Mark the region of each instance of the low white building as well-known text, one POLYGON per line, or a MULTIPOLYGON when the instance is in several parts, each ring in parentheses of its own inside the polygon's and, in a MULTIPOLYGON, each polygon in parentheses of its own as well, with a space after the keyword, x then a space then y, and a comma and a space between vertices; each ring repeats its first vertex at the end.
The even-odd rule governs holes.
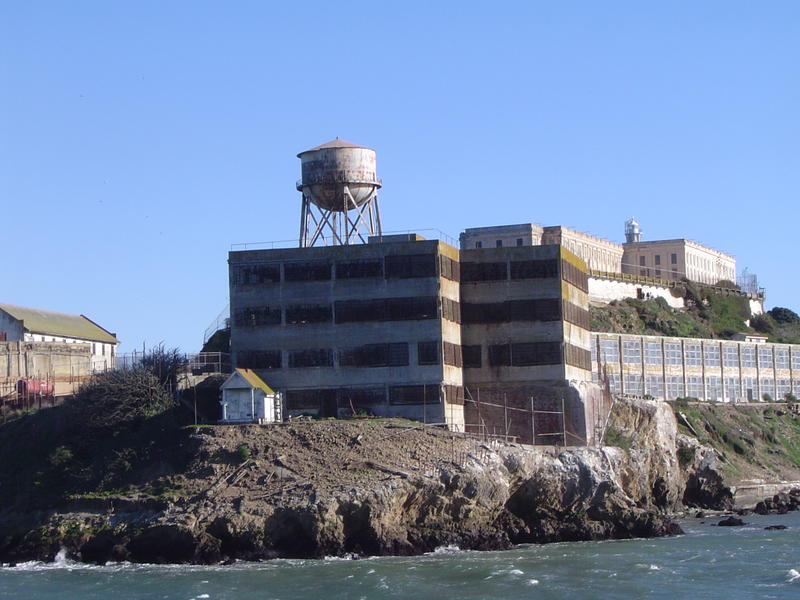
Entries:
POLYGON ((88 344, 91 348, 91 371, 102 371, 114 368, 119 341, 114 333, 108 331, 84 315, 75 315, 5 304, 0 303, 0 341, 65 343, 70 344, 88 344))
POLYGON ((221 402, 222 410, 221 423, 273 423, 282 421, 282 406, 280 394, 272 390, 252 369, 237 368, 221 386, 222 398, 221 402))

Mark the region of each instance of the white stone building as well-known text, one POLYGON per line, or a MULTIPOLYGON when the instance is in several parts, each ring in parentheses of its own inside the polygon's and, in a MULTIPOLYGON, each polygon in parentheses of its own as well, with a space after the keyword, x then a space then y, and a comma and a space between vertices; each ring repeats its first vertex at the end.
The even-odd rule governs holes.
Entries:
POLYGON ((713 285, 724 279, 736 283, 736 259, 732 256, 687 239, 671 239, 669 240, 645 241, 625 243, 622 263, 623 273, 658 279, 678 280, 684 277, 697 282, 713 285))
POLYGON ((74 344, 88 344, 91 348, 91 370, 100 371, 114 368, 119 342, 115 334, 108 331, 84 315, 75 315, 5 304, 0 304, 0 341, 39 342, 74 344))

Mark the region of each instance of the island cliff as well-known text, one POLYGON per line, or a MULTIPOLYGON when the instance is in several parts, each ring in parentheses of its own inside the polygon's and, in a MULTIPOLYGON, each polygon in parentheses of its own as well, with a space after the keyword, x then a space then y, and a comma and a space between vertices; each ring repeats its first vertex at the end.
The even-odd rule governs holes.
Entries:
MULTIPOLYGON (((659 536, 682 532, 666 515, 687 505, 722 509, 730 504, 730 494, 717 473, 714 452, 679 433, 670 405, 648 401, 623 401, 616 404, 608 429, 625 438, 625 448, 554 448, 485 441, 410 422, 373 420, 307 421, 267 427, 252 425, 172 429, 157 421, 136 425, 135 443, 148 449, 118 474, 108 464, 104 483, 89 492, 80 492, 70 471, 85 472, 73 466, 52 467, 33 474, 5 469, 0 480, 0 562, 51 558, 63 547, 76 559, 94 562, 112 561, 210 563, 233 558, 313 557, 349 555, 417 554, 450 544, 466 549, 503 549, 517 543, 659 536), (48 476, 62 482, 55 488, 41 483, 48 476)), ((114 443, 132 445, 135 439, 117 435, 107 441, 106 450, 123 457, 125 448, 110 450, 114 443)))

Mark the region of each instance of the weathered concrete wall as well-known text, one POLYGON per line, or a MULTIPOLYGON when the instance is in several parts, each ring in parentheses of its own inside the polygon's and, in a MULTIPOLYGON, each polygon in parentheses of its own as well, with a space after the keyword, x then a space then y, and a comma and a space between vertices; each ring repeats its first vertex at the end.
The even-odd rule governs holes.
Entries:
POLYGON ((628 298, 663 298, 672 308, 685 308, 684 298, 673 296, 670 287, 626 281, 603 277, 591 276, 589 280, 589 301, 595 303, 607 304, 613 301, 628 298))
POLYGON ((91 347, 86 344, 72 344, 33 342, 0 342, 0 381, 5 393, 10 393, 20 378, 47 379, 55 382, 55 395, 71 394, 84 379, 91 374, 91 347))

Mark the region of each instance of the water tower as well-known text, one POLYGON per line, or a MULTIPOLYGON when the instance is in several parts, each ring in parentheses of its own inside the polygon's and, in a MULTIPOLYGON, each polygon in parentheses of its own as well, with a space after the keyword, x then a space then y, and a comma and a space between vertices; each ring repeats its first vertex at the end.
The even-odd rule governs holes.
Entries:
POLYGON ((377 191, 382 185, 376 174, 376 154, 374 150, 336 138, 336 139, 298 154, 301 161, 301 178, 296 187, 302 194, 302 202, 299 247, 311 247, 318 243, 325 245, 346 245, 356 243, 366 243, 369 235, 382 235, 378 204, 377 191))

